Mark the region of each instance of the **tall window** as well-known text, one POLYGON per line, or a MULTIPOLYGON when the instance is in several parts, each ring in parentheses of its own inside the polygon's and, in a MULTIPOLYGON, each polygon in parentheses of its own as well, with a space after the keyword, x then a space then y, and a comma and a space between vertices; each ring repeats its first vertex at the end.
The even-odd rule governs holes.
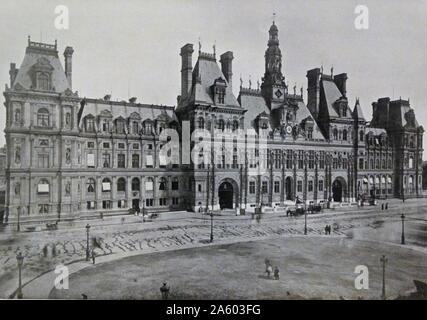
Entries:
POLYGON ((138 168, 139 166, 139 155, 137 154, 133 154, 132 157, 132 168, 138 168))
POLYGON ((93 132, 95 131, 95 127, 94 118, 92 117, 87 117, 85 121, 86 123, 86 131, 89 132, 93 132))
POLYGON ((49 112, 47 109, 43 108, 41 109, 39 109, 37 115, 37 125, 43 127, 48 127, 49 125, 49 121, 50 115, 49 117, 49 112))
POLYGON ((159 184, 159 190, 164 191, 167 189, 167 181, 163 178, 161 178, 159 184))
POLYGON ((94 193, 95 191, 95 187, 96 183, 94 179, 93 178, 89 178, 87 181, 87 192, 90 193, 94 193))
POLYGON ((224 120, 220 119, 218 122, 218 129, 220 130, 224 130, 225 127, 224 120))
POLYGON ((297 182, 297 192, 302 192, 303 190, 301 189, 303 189, 302 185, 303 187, 303 184, 301 180, 300 180, 298 181, 297 182))
POLYGON ((262 193, 264 194, 268 193, 268 182, 266 181, 262 181, 262 193))
POLYGON ((280 191, 280 181, 274 181, 274 193, 279 193, 280 191))
POLYGON ((132 191, 140 191, 140 182, 139 178, 136 178, 136 177, 132 179, 132 191))
POLYGON ((345 129, 344 128, 342 137, 344 141, 347 141, 347 130, 345 129))
POLYGON ((122 120, 116 120, 116 129, 117 133, 122 134, 126 133, 125 132, 125 122, 122 120))
POLYGON ((234 131, 238 130, 239 126, 239 124, 237 120, 234 120, 233 123, 232 130, 234 131))
POLYGON ((323 180, 319 180, 318 183, 318 189, 320 192, 324 190, 324 182, 323 180))
POLYGON ((37 73, 37 88, 41 90, 49 90, 49 77, 47 74, 43 73, 37 73))
POLYGON ((118 154, 118 168, 125 168, 126 165, 124 164, 126 163, 125 154, 118 154))
POLYGON ((139 134, 139 125, 137 121, 133 121, 132 124, 132 133, 135 134, 139 134))
POLYGON ((313 192, 313 191, 314 187, 313 189, 314 184, 313 186, 313 182, 314 181, 310 180, 308 182, 308 192, 313 192))
POLYGON ((198 128, 200 129, 204 129, 204 119, 203 117, 199 117, 198 120, 198 128))
POLYGON ((110 192, 111 190, 111 183, 110 179, 106 178, 105 177, 102 181, 102 192, 110 192))
POLYGON ((111 166, 110 155, 111 154, 105 153, 102 155, 103 167, 105 168, 109 168, 111 166))
POLYGON ((249 193, 251 194, 255 194, 255 188, 256 190, 255 181, 250 181, 249 184, 249 193))
POLYGON ((119 178, 117 182, 117 190, 118 192, 122 192, 126 191, 126 180, 123 178, 119 178))
POLYGON ((172 190, 178 190, 179 188, 179 183, 178 178, 174 178, 172 182, 172 190))
POLYGON ((47 154, 38 154, 38 167, 41 168, 49 168, 49 155, 47 154))
POLYGON ((335 128, 333 131, 333 138, 334 140, 338 140, 338 130, 335 128))
POLYGON ((364 134, 363 130, 360 130, 359 133, 359 138, 360 142, 363 142, 364 140, 364 134))

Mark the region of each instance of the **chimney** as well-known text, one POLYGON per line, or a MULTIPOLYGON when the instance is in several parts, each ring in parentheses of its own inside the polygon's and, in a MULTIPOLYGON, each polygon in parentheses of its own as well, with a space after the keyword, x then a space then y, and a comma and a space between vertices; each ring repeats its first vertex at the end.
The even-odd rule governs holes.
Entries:
POLYGON ((138 97, 131 97, 129 100, 130 103, 134 104, 136 102, 137 98, 138 97))
POLYGON ((181 50, 180 54, 182 58, 181 81, 181 100, 182 100, 186 99, 189 91, 192 85, 192 69, 193 71, 192 62, 192 53, 194 52, 192 44, 187 44, 181 48, 181 50))
POLYGON ((334 76, 334 81, 336 85, 344 97, 346 97, 346 82, 348 78, 346 73, 344 73, 334 76))
POLYGON ((19 70, 20 69, 16 69, 16 65, 15 63, 11 63, 10 65, 10 69, 9 73, 10 77, 10 87, 12 88, 18 72, 19 70))
POLYGON ((232 91, 232 74, 233 76, 232 69, 232 61, 234 57, 233 58, 233 53, 234 52, 228 51, 224 53, 220 56, 220 59, 222 72, 226 78, 228 82, 230 88, 232 91))
POLYGON ((309 70, 307 73, 308 84, 307 91, 308 92, 307 99, 307 106, 310 111, 315 118, 317 118, 319 110, 320 98, 320 79, 321 73, 320 68, 314 68, 316 69, 309 70))
POLYGON ((72 56, 74 51, 73 48, 68 46, 65 50, 64 52, 65 64, 65 74, 69 83, 71 90, 72 88, 72 56))

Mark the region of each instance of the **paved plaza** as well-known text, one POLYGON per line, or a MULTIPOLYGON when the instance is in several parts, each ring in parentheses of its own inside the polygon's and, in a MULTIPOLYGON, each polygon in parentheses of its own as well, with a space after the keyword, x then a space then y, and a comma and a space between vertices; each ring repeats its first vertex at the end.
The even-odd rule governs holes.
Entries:
MULTIPOLYGON (((392 202, 388 211, 381 211, 379 207, 349 208, 307 216, 308 235, 303 237, 304 229, 304 217, 289 217, 278 213, 264 216, 259 223, 247 216, 214 216, 214 244, 228 244, 244 242, 266 241, 271 244, 272 239, 288 239, 299 236, 300 240, 290 240, 290 245, 310 240, 317 245, 294 247, 306 256, 307 268, 312 264, 312 260, 330 237, 346 239, 348 246, 359 246, 365 254, 372 254, 372 259, 378 259, 383 244, 385 253, 389 251, 388 244, 400 244, 400 215, 403 209, 407 216, 406 227, 407 245, 398 250, 403 250, 399 258, 406 257, 403 253, 408 252, 408 256, 414 251, 426 254, 426 231, 427 219, 426 200, 415 200, 406 201, 402 209, 402 202, 392 202), (371 252, 369 246, 361 246, 359 240, 374 240, 378 250, 371 252), (331 224, 333 228, 332 235, 328 237, 323 234, 325 224, 331 224)), ((173 251, 184 248, 198 248, 193 252, 198 252, 208 245, 210 234, 210 218, 199 214, 184 213, 179 216, 142 223, 135 218, 129 217, 115 224, 109 224, 102 221, 90 221, 92 225, 90 236, 96 238, 99 245, 96 250, 98 256, 115 260, 125 258, 129 255, 137 255, 165 251, 172 256, 178 254, 173 251)), ((43 274, 51 272, 59 264, 79 265, 78 270, 87 267, 94 268, 84 261, 86 245, 85 222, 70 228, 46 232, 22 232, 18 235, 6 232, 1 234, 0 243, 1 259, 0 291, 5 299, 13 294, 17 286, 17 276, 16 255, 20 250, 25 257, 23 272, 24 296, 26 291, 32 292, 39 298, 48 296, 54 282, 46 283, 42 293, 38 295, 34 288, 30 289, 43 274)), ((412 286, 411 279, 404 277, 402 290, 412 286)), ((129 294, 125 292, 111 293, 119 298, 129 294)), ((258 262, 253 268, 253 272, 258 272, 260 267, 258 262)), ((174 264, 175 269, 183 269, 185 265, 174 264)), ((326 255, 317 258, 327 261, 330 256, 326 255)), ((293 288, 292 295, 303 294, 293 288)), ((162 280, 153 274, 153 282, 162 280)), ((285 255, 292 254, 287 251, 276 253, 285 255)), ((203 274, 194 273, 194 277, 203 277, 203 274)), ((134 297, 145 297, 145 293, 134 297)), ((250 254, 257 250, 255 245, 250 254)), ((165 273, 169 264, 165 263, 165 273)), ((267 294, 279 297, 272 292, 267 294)), ((424 272, 427 265, 424 260, 424 272)), ((96 269, 103 265, 95 265, 96 269)))

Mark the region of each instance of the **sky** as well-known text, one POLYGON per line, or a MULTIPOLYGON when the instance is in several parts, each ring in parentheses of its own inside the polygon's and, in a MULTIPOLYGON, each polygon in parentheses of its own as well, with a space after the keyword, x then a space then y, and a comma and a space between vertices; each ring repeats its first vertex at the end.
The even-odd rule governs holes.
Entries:
MULTIPOLYGON (((194 43, 193 61, 196 61, 199 38, 204 52, 212 52, 215 43, 217 56, 226 51, 233 51, 233 90, 237 97, 240 76, 247 87, 250 77, 254 88, 264 72, 264 54, 267 46, 268 32, 274 13, 283 57, 283 72, 291 89, 296 82, 298 90, 302 85, 306 96, 307 81, 306 76, 307 70, 323 65, 326 74, 333 65, 335 74, 344 72, 348 73, 347 94, 352 108, 358 96, 365 116, 369 120, 372 115, 372 103, 381 97, 410 99, 419 123, 425 127, 427 123, 427 92, 426 88, 427 64, 427 0, 253 0, 68 0, 0 0, 0 85, 9 84, 9 64, 14 61, 19 66, 24 56, 28 34, 32 40, 53 44, 56 38, 61 61, 66 46, 73 46, 73 90, 77 90, 81 97, 101 98, 106 94, 112 94, 112 100, 126 100, 134 95, 138 102, 171 105, 176 105, 176 97, 180 93, 181 47, 187 43, 194 43), (61 30, 55 29, 55 8, 59 5, 67 6, 69 14, 69 29, 61 30), (357 5, 365 5, 369 10, 369 29, 359 30, 355 27, 357 5)), ((0 130, 3 131, 5 123, 5 106, 0 107, 0 130)), ((0 134, 0 145, 5 144, 4 134, 0 134)))

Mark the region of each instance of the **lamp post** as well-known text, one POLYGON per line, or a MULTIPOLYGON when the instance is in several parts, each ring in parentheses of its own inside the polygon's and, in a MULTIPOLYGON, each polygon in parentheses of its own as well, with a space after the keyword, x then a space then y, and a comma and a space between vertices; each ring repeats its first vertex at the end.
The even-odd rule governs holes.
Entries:
POLYGON ((23 298, 22 287, 22 283, 21 272, 24 258, 21 252, 19 252, 16 257, 18 266, 19 278, 19 283, 18 287, 17 296, 18 299, 22 299, 23 298))
POLYGON ((381 299, 385 300, 386 299, 385 286, 385 266, 388 260, 385 255, 382 255, 381 259, 380 257, 380 261, 382 264, 382 290, 381 299))
POLYGON ((304 231, 304 235, 307 235, 307 211, 308 210, 304 209, 305 213, 305 220, 304 231))
POLYGON ((21 210, 21 206, 18 206, 17 211, 18 214, 17 219, 17 231, 20 232, 20 220, 21 210))
POLYGON ((210 213, 211 217, 211 225, 210 238, 210 242, 212 243, 214 238, 213 233, 213 211, 212 209, 210 213))
POLYGON ((89 242, 89 238, 90 226, 88 223, 85 228, 86 228, 87 239, 86 252, 86 261, 89 261, 90 257, 89 242))
POLYGON ((401 244, 404 245, 405 243, 404 225, 405 214, 403 212, 401 216, 402 223, 402 227, 401 240, 401 244))

